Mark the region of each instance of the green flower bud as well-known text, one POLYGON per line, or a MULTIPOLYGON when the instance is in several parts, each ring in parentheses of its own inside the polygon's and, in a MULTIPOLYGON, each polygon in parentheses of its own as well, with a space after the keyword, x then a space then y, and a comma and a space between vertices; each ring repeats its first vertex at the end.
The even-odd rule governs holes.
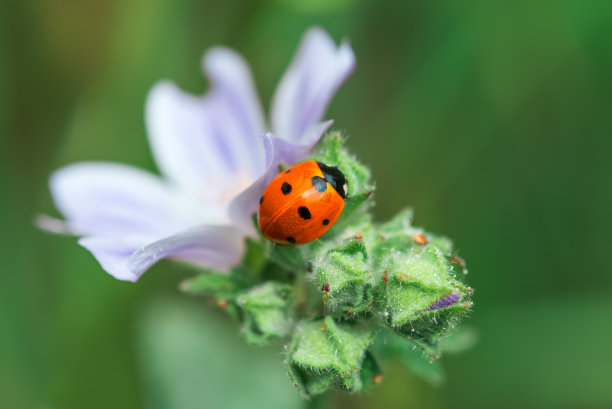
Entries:
POLYGON ((266 282, 266 283, 256 287, 238 296, 236 301, 243 314, 243 328, 247 341, 251 343, 258 344, 265 342, 271 338, 286 336, 291 330, 293 323, 294 307, 293 302, 292 289, 287 285, 275 282, 266 282))
POLYGON ((449 331, 471 305, 471 289, 461 282, 466 270, 463 261, 454 255, 451 241, 444 237, 431 234, 411 225, 412 212, 407 209, 382 226, 373 224, 369 209, 373 203, 372 197, 373 187, 368 169, 354 159, 343 147, 343 138, 335 132, 322 139, 312 159, 337 167, 342 170, 348 184, 347 197, 342 215, 329 231, 318 239, 300 246, 287 246, 271 242, 262 237, 247 240, 246 252, 240 265, 231 269, 230 275, 207 273, 182 284, 185 291, 212 295, 222 307, 241 321, 244 334, 250 343, 261 344, 273 338, 291 336, 286 362, 290 378, 304 396, 314 396, 336 386, 357 392, 379 381, 382 376, 375 357, 384 361, 401 361, 432 384, 438 384, 445 378, 440 363, 432 359, 440 355, 440 351, 460 350, 473 343, 474 337, 446 337, 449 331), (326 318, 322 321, 306 320, 295 326, 299 319, 317 317, 322 313, 326 318), (376 332, 381 335, 373 345, 376 332))
POLYGON ((373 301, 372 289, 374 277, 370 270, 366 248, 362 241, 355 239, 345 245, 328 250, 315 264, 317 281, 326 298, 326 303, 330 311, 339 310, 347 314, 363 312, 372 305, 373 301))
POLYGON ((420 345, 431 355, 438 355, 436 342, 447 329, 451 328, 470 306, 470 289, 455 279, 452 266, 438 248, 430 244, 413 247, 407 252, 390 252, 382 263, 386 265, 384 292, 384 318, 393 328, 409 337, 420 345))
POLYGON ((320 394, 332 387, 339 386, 351 391, 361 390, 371 383, 370 379, 379 371, 371 355, 365 353, 375 337, 374 332, 359 326, 337 323, 330 317, 326 317, 323 322, 305 322, 298 326, 295 333, 287 354, 286 363, 290 377, 302 394, 309 396, 320 394), (367 370, 361 375, 362 366, 367 370))

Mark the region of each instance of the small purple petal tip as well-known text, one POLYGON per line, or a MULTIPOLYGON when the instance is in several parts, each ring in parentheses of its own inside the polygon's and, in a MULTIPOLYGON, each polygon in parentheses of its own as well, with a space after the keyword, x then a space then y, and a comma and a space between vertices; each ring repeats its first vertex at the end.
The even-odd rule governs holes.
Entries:
POLYGON ((440 309, 451 306, 452 305, 459 301, 459 294, 457 294, 453 293, 449 295, 439 299, 432 304, 423 311, 432 311, 440 309))

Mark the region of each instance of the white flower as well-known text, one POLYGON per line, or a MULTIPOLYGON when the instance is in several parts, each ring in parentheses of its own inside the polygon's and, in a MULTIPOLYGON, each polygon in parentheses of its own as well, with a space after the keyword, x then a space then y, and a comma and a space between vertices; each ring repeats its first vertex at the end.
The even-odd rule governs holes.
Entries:
MULTIPOLYGON (((163 178, 126 165, 110 163, 82 163, 70 165, 55 172, 50 179, 50 188, 55 204, 66 219, 65 225, 70 232, 80 236, 79 243, 90 251, 108 273, 121 280, 135 281, 152 265, 165 257, 225 271, 241 260, 244 237, 255 234, 251 218, 257 207, 259 198, 268 182, 276 175, 279 163, 290 165, 306 156, 332 122, 320 122, 331 99, 341 84, 354 69, 355 59, 351 48, 346 42, 338 47, 324 31, 315 27, 307 32, 296 56, 278 86, 272 102, 270 124, 266 124, 252 81, 249 68, 240 55, 227 48, 214 48, 204 55, 203 66, 211 84, 211 90, 202 97, 187 95, 170 82, 157 84, 147 98, 146 119, 151 148, 163 178)), ((48 221, 43 227, 53 231, 58 225, 48 221)))

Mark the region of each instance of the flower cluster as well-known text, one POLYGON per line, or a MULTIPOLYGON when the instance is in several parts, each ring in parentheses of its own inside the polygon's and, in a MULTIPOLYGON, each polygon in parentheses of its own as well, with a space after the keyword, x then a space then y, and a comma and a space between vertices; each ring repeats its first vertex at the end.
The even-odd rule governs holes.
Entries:
POLYGON ((437 367, 423 360, 438 358, 445 348, 444 339, 471 306, 472 289, 462 282, 466 272, 464 262, 457 257, 448 239, 411 226, 412 213, 406 210, 384 224, 373 223, 370 211, 373 204, 373 187, 368 170, 346 152, 342 136, 332 132, 322 139, 310 158, 325 163, 333 163, 342 169, 348 182, 349 192, 343 213, 333 227, 319 239, 300 246, 283 246, 260 238, 247 240, 248 250, 242 262, 227 274, 209 271, 183 283, 182 290, 214 298, 222 308, 241 322, 244 335, 249 342, 259 344, 270 340, 292 337, 287 349, 286 363, 289 374, 296 387, 306 396, 317 395, 336 385, 354 391, 361 390, 381 379, 380 361, 406 359, 409 365, 437 367), (422 351, 415 355, 414 348, 422 351))
POLYGON ((218 48, 206 53, 203 65, 212 85, 210 92, 201 98, 187 95, 169 83, 161 83, 152 90, 147 105, 147 124, 153 152, 164 178, 122 165, 96 163, 74 164, 56 172, 51 179, 51 190, 57 206, 66 218, 65 229, 80 236, 79 243, 90 250, 106 271, 120 279, 134 281, 156 261, 166 257, 186 261, 201 267, 201 273, 180 285, 183 291, 209 297, 241 323, 244 336, 253 345, 276 339, 286 340, 286 365, 290 379, 306 398, 337 386, 356 392, 380 381, 384 361, 400 359, 431 380, 441 379, 430 370, 436 365, 425 361, 439 357, 449 344, 448 333, 471 306, 472 289, 463 283, 465 264, 455 253, 449 240, 411 226, 411 211, 404 211, 387 223, 375 224, 370 214, 374 189, 369 170, 346 151, 342 135, 331 132, 317 143, 332 123, 321 119, 333 95, 355 66, 355 59, 347 42, 337 47, 320 28, 308 31, 294 60, 281 81, 273 99, 270 122, 266 124, 245 62, 231 50, 218 48), (263 190, 279 169, 306 158, 341 168, 349 186, 342 216, 322 238, 300 246, 279 245, 263 238, 253 219, 263 190))

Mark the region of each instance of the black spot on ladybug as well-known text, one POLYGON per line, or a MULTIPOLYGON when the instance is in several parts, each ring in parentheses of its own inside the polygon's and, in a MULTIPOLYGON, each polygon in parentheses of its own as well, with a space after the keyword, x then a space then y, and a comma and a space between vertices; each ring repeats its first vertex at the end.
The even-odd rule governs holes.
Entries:
POLYGON ((328 220, 330 219, 324 219, 322 222, 323 225, 328 225, 330 221, 328 220))
POLYGON ((285 195, 289 194, 292 190, 292 186, 288 183, 287 182, 283 182, 282 187, 281 185, 281 190, 284 195, 285 195))
POLYGON ((319 192, 325 192, 327 188, 327 183, 325 179, 319 176, 315 176, 311 178, 311 182, 314 188, 319 192))
POLYGON ((298 212, 303 219, 311 219, 311 214, 308 208, 304 206, 302 206, 298 208, 298 212))
POLYGON ((264 197, 263 199, 263 194, 260 199, 259 203, 262 204, 264 197))
POLYGON ((288 169, 283 173, 287 174, 291 172, 291 169, 288 169))
POLYGON ((293 237, 287 237, 287 239, 286 239, 289 243, 294 244, 296 243, 296 239, 293 237))

